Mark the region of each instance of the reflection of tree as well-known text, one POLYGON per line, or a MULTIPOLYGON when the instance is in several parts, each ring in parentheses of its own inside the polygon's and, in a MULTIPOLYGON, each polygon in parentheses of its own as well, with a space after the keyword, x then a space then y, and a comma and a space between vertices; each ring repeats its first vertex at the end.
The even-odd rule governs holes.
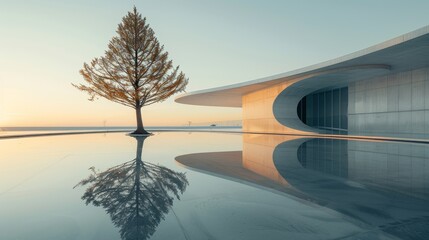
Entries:
POLYGON ((144 137, 136 137, 137 141, 137 151, 135 159, 113 167, 103 172, 97 172, 92 168, 93 173, 87 178, 81 181, 77 186, 88 186, 82 198, 87 204, 91 203, 96 206, 102 206, 109 214, 115 226, 119 227, 121 238, 126 240, 137 239, 147 239, 154 233, 157 226, 168 212, 173 203, 174 197, 178 199, 185 190, 188 184, 186 177, 184 173, 175 172, 165 167, 142 161, 141 159, 144 137))

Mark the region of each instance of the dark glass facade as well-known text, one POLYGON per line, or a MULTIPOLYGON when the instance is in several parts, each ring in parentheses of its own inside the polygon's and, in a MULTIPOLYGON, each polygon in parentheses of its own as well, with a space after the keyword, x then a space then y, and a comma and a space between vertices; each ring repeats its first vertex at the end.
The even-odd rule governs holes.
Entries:
POLYGON ((322 129, 343 130, 348 130, 348 87, 344 87, 342 88, 332 89, 313 93, 305 97, 299 102, 297 110, 298 116, 303 122, 309 126, 322 129))

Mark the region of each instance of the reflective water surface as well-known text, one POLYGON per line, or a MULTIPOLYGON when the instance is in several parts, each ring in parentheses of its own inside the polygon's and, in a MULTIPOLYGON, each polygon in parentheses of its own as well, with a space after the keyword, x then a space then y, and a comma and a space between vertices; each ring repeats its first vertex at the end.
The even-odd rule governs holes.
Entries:
POLYGON ((0 239, 245 239, 429 239, 429 150, 426 144, 350 141, 335 139, 312 139, 293 136, 260 135, 246 134, 165 132, 146 138, 133 138, 120 133, 42 137, 0 140, 0 239))
POLYGON ((160 222, 169 211, 173 203, 174 195, 178 200, 188 184, 185 174, 174 171, 162 166, 148 162, 142 161, 142 150, 145 137, 136 137, 137 143, 137 148, 136 157, 132 160, 110 168, 106 171, 98 172, 91 168, 93 172, 89 177, 81 181, 77 186, 88 186, 82 198, 87 204, 91 203, 95 206, 102 206, 110 216, 112 221, 116 227, 120 228, 120 234, 122 239, 147 239, 154 234, 155 230, 160 222))

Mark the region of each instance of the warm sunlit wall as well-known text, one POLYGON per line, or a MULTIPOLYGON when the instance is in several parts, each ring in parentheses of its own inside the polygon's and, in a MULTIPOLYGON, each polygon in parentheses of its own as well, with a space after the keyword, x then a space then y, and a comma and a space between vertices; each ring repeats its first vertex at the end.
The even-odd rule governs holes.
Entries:
MULTIPOLYGON (((348 130, 351 135, 359 135, 376 134, 379 136, 390 136, 387 134, 420 134, 429 133, 429 68, 426 67, 410 71, 398 72, 368 79, 363 79, 349 84, 348 111, 349 126, 348 130)), ((278 119, 282 120, 282 117, 297 117, 296 106, 286 105, 291 101, 278 101, 275 100, 282 97, 280 93, 297 81, 289 81, 265 89, 253 92, 243 96, 243 131, 254 132, 300 134, 309 132, 300 131, 278 122, 278 119), (276 118, 273 112, 273 106, 276 101, 276 108, 279 113, 276 118)))
MULTIPOLYGON (((242 100, 243 118, 243 131, 250 132, 275 133, 292 133, 296 134, 303 133, 308 133, 303 131, 298 130, 285 126, 277 121, 276 117, 274 116, 273 109, 274 102, 281 92, 285 89, 297 81, 294 80, 283 83, 247 94, 243 96, 242 100)), ((279 104, 288 104, 283 101, 279 104)), ((285 111, 287 110, 286 105, 284 107, 285 111)), ((289 114, 296 114, 296 110, 295 112, 289 114)), ((297 109, 294 106, 293 109, 297 109)), ((277 107, 281 107, 281 105, 277 107)))

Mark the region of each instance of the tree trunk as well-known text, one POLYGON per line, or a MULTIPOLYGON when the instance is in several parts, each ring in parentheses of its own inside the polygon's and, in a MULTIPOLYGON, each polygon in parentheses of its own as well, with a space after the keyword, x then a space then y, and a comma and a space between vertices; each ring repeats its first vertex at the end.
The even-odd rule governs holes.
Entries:
POLYGON ((137 129, 131 134, 149 134, 149 132, 148 132, 144 129, 141 113, 141 108, 136 108, 136 115, 137 125, 137 129))

